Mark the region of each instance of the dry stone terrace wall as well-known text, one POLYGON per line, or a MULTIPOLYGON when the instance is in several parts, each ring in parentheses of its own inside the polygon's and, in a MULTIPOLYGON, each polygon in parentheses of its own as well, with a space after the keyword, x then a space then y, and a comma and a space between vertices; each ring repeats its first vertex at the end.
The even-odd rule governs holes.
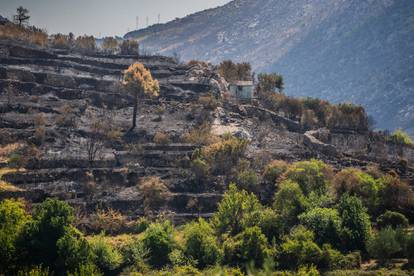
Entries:
POLYGON ((51 196, 63 199, 89 212, 94 212, 96 208, 113 208, 133 217, 143 215, 143 199, 137 188, 138 180, 144 176, 158 176, 165 182, 171 193, 163 208, 176 212, 176 218, 184 218, 198 215, 209 216, 214 210, 222 195, 222 185, 213 183, 207 187, 194 185, 190 177, 188 165, 194 146, 180 143, 179 138, 194 126, 194 119, 188 120, 188 115, 199 117, 203 107, 196 104, 197 96, 216 90, 218 81, 210 83, 215 77, 212 72, 192 73, 192 68, 186 65, 178 64, 171 58, 158 56, 81 55, 68 52, 33 48, 7 41, 0 41, 0 128, 13 136, 12 140, 1 142, 32 141, 36 131, 35 117, 40 115, 44 118, 45 138, 39 149, 42 153, 40 157, 27 163, 24 170, 3 174, 2 179, 15 185, 18 191, 0 193, 0 198, 23 197, 33 202, 39 202, 51 196), (129 130, 132 103, 129 97, 123 93, 119 83, 122 77, 122 73, 132 62, 142 62, 160 82, 160 99, 146 101, 140 109, 138 130, 123 137, 121 141, 104 145, 102 160, 88 161, 82 143, 90 137, 89 117, 85 115, 107 113, 112 109, 114 114, 112 123, 124 130, 129 130), (56 126, 56 119, 64 105, 72 106, 76 121, 76 126, 64 127, 56 126), (166 132, 172 139, 171 144, 159 145, 151 143, 156 131, 166 132), (125 145, 135 143, 141 144, 141 150, 132 153, 125 145), (93 195, 89 194, 85 187, 92 181, 95 185, 93 195), (189 201, 198 201, 197 212, 187 206, 189 201), (11 84, 14 92, 12 101, 8 103, 7 94, 11 84), (157 112, 161 104, 164 111, 157 112))

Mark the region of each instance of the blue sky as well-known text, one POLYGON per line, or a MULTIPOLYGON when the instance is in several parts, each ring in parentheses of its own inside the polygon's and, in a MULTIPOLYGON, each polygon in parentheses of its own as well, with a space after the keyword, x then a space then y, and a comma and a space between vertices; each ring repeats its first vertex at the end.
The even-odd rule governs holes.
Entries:
POLYGON ((136 23, 136 17, 139 16, 139 28, 146 27, 147 16, 150 25, 158 22, 158 15, 159 13, 161 23, 169 21, 177 17, 181 17, 202 10, 219 6, 230 2, 230 0, 0 0, 0 15, 10 18, 14 13, 17 6, 21 5, 29 9, 32 17, 30 23, 45 29, 50 33, 55 33, 59 32, 64 33, 72 32, 77 35, 86 34, 91 34, 96 36, 123 35, 129 30, 135 29, 136 23))

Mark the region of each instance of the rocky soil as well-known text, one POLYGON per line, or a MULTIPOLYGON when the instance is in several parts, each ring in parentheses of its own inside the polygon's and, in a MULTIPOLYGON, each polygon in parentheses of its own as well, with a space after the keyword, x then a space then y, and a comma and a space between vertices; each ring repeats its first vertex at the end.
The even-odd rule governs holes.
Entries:
MULTIPOLYGON (((2 180, 13 184, 17 189, 0 191, 0 198, 23 197, 35 203, 47 197, 57 197, 65 200, 87 213, 93 212, 100 208, 111 208, 132 217, 140 216, 144 212, 142 195, 136 185, 142 176, 158 176, 167 184, 170 194, 165 209, 174 213, 175 220, 179 220, 197 216, 211 216, 227 185, 226 176, 215 176, 208 185, 195 182, 189 166, 192 153, 199 145, 184 143, 183 136, 203 122, 210 122, 212 134, 221 135, 230 131, 236 136, 250 140, 247 152, 247 157, 259 173, 270 160, 279 159, 293 161, 315 158, 323 159, 338 169, 348 166, 365 167, 376 164, 384 170, 395 170, 405 179, 413 183, 414 173, 410 167, 414 161, 414 148, 388 144, 380 134, 365 132, 330 132, 326 130, 304 131, 298 123, 266 109, 254 105, 225 102, 214 109, 205 105, 198 97, 209 95, 219 98, 226 88, 224 80, 213 71, 211 67, 198 65, 192 66, 177 63, 173 59, 161 56, 119 56, 99 54, 83 55, 60 50, 43 50, 8 41, 0 41, 0 144, 25 143, 37 144, 36 150, 30 152, 31 157, 22 170, 5 170, 2 174, 2 180), (132 101, 120 86, 121 72, 134 62, 142 62, 160 82, 160 98, 143 100, 139 113, 138 128, 129 132, 132 110, 132 101), (106 140, 98 143, 98 150, 92 161, 88 156, 88 150, 96 137, 94 125, 97 121, 104 125, 106 140), (156 144, 153 137, 158 133, 165 133, 171 141, 156 144)), ((11 165, 4 159, 0 164, 3 169, 11 165)))

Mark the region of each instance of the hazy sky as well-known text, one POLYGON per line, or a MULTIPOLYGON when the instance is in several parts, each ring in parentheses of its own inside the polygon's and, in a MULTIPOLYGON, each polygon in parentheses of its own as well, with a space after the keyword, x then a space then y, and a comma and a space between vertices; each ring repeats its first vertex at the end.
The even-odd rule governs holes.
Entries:
POLYGON ((91 34, 96 36, 119 35, 123 35, 129 30, 134 30, 136 25, 136 16, 139 16, 139 28, 146 27, 147 16, 150 25, 158 22, 158 14, 160 14, 161 23, 169 21, 177 17, 181 17, 202 10, 219 6, 230 2, 230 0, 0 0, 0 15, 9 18, 14 14, 16 7, 21 5, 29 9, 31 17, 30 23, 37 26, 44 28, 50 33, 54 33, 58 32, 65 33, 73 32, 77 35, 84 34, 91 34))

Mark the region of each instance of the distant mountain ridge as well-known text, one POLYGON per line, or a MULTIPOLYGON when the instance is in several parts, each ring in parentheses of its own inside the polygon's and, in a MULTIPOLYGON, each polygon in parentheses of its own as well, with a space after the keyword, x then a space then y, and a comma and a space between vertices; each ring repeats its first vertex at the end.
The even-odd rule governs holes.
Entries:
POLYGON ((221 7, 200 12, 164 24, 160 24, 126 34, 125 38, 137 38, 141 43, 141 47, 149 51, 167 54, 178 53, 184 60, 201 59, 217 63, 224 59, 232 59, 236 61, 250 61, 257 71, 277 71, 284 75, 286 82, 286 93, 291 95, 320 97, 334 102, 351 101, 362 105, 374 116, 378 127, 393 129, 400 127, 414 133, 414 1, 408 0, 235 0, 221 7))

